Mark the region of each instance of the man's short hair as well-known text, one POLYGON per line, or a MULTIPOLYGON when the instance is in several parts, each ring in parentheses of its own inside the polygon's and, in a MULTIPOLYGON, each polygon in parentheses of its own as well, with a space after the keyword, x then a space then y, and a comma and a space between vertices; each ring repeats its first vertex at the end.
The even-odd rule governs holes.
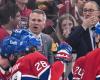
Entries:
POLYGON ((34 13, 43 14, 44 18, 45 21, 46 19, 46 15, 44 11, 39 9, 36 9, 31 12, 34 13))

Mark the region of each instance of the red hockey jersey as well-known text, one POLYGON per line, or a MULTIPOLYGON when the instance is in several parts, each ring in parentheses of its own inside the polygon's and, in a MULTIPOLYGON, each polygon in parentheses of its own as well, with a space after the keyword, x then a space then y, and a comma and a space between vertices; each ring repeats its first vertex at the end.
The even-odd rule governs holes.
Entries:
POLYGON ((73 69, 73 80, 96 80, 96 78, 99 74, 100 76, 100 48, 96 49, 95 50, 90 52, 85 56, 81 57, 76 61, 74 66, 73 69))
POLYGON ((6 77, 5 72, 0 66, 0 80, 7 80, 6 77))
POLYGON ((35 53, 31 53, 19 59, 16 63, 11 70, 11 76, 12 80, 16 78, 18 80, 20 80, 22 77, 22 80, 26 79, 24 80, 31 80, 29 79, 35 80, 39 79, 41 80, 45 80, 43 79, 48 80, 58 80, 58 78, 62 75, 64 66, 63 67, 63 63, 60 61, 58 61, 51 66, 49 64, 47 58, 40 53, 38 52, 33 52, 35 53), (58 69, 57 67, 58 65, 58 69))

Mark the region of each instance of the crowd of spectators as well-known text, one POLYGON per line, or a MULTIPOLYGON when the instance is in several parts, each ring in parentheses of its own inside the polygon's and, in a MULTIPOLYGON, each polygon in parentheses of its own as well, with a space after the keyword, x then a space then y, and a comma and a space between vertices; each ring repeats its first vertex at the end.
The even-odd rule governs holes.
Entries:
MULTIPOLYGON (((93 36, 94 35, 94 31, 93 31, 96 24, 96 23, 100 22, 100 1, 98 0, 0 0, 0 42, 1 44, 2 40, 8 36, 10 36, 12 32, 16 29, 26 29, 32 32, 33 36, 34 36, 39 39, 40 39, 41 43, 40 50, 43 54, 44 55, 48 58, 50 64, 54 62, 54 56, 58 45, 62 42, 66 42, 70 44, 71 45, 73 49, 73 53, 75 53, 73 57, 74 59, 71 61, 75 61, 77 55, 77 59, 82 56, 86 55, 88 52, 93 50, 96 48, 100 48, 100 47, 96 46, 95 43, 93 36), (51 44, 54 43, 55 43, 56 47, 55 45, 55 51, 53 48, 54 51, 52 51, 52 47, 54 47, 54 45, 51 44)), ((72 66, 73 62, 72 62, 68 65, 72 66)), ((72 80, 72 74, 71 77, 69 80, 72 80)), ((70 71, 69 72, 66 76, 69 75, 70 71)))

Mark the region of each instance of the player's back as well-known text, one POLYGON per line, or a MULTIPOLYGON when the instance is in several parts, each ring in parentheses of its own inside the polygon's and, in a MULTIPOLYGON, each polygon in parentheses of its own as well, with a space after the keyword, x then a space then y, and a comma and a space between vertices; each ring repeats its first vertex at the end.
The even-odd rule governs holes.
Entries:
POLYGON ((97 75, 100 74, 100 48, 96 49, 95 50, 90 52, 86 57, 85 68, 85 72, 84 79, 82 80, 95 80, 97 75))
POLYGON ((12 75, 16 74, 17 72, 21 72, 21 76, 26 77, 24 76, 28 77, 26 76, 31 76, 35 78, 41 77, 39 76, 43 73, 42 72, 46 70, 50 67, 45 56, 44 57, 41 53, 37 52, 33 52, 35 53, 31 53, 23 57, 17 61, 17 62, 12 69, 11 73, 12 71, 12 75))
POLYGON ((84 71, 85 60, 85 56, 78 58, 75 63, 73 69, 73 80, 82 80, 83 76, 85 72, 84 71))
MULTIPOLYGON (((99 71, 100 67, 100 49, 98 48, 99 49, 95 49, 95 50, 90 52, 85 56, 81 57, 76 61, 73 69, 74 73, 73 72, 74 78, 79 78, 81 80, 95 80, 97 75, 100 73, 100 69, 99 71)), ((78 79, 73 79, 76 80, 78 79)))

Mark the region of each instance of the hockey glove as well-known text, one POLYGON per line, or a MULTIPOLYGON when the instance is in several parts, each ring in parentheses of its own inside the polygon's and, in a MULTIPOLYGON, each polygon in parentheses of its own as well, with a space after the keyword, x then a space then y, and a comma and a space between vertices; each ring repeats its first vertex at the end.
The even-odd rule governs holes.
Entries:
POLYGON ((64 42, 62 43, 58 46, 57 54, 55 55, 55 59, 58 60, 60 60, 66 62, 70 62, 72 59, 72 47, 67 43, 64 42))

